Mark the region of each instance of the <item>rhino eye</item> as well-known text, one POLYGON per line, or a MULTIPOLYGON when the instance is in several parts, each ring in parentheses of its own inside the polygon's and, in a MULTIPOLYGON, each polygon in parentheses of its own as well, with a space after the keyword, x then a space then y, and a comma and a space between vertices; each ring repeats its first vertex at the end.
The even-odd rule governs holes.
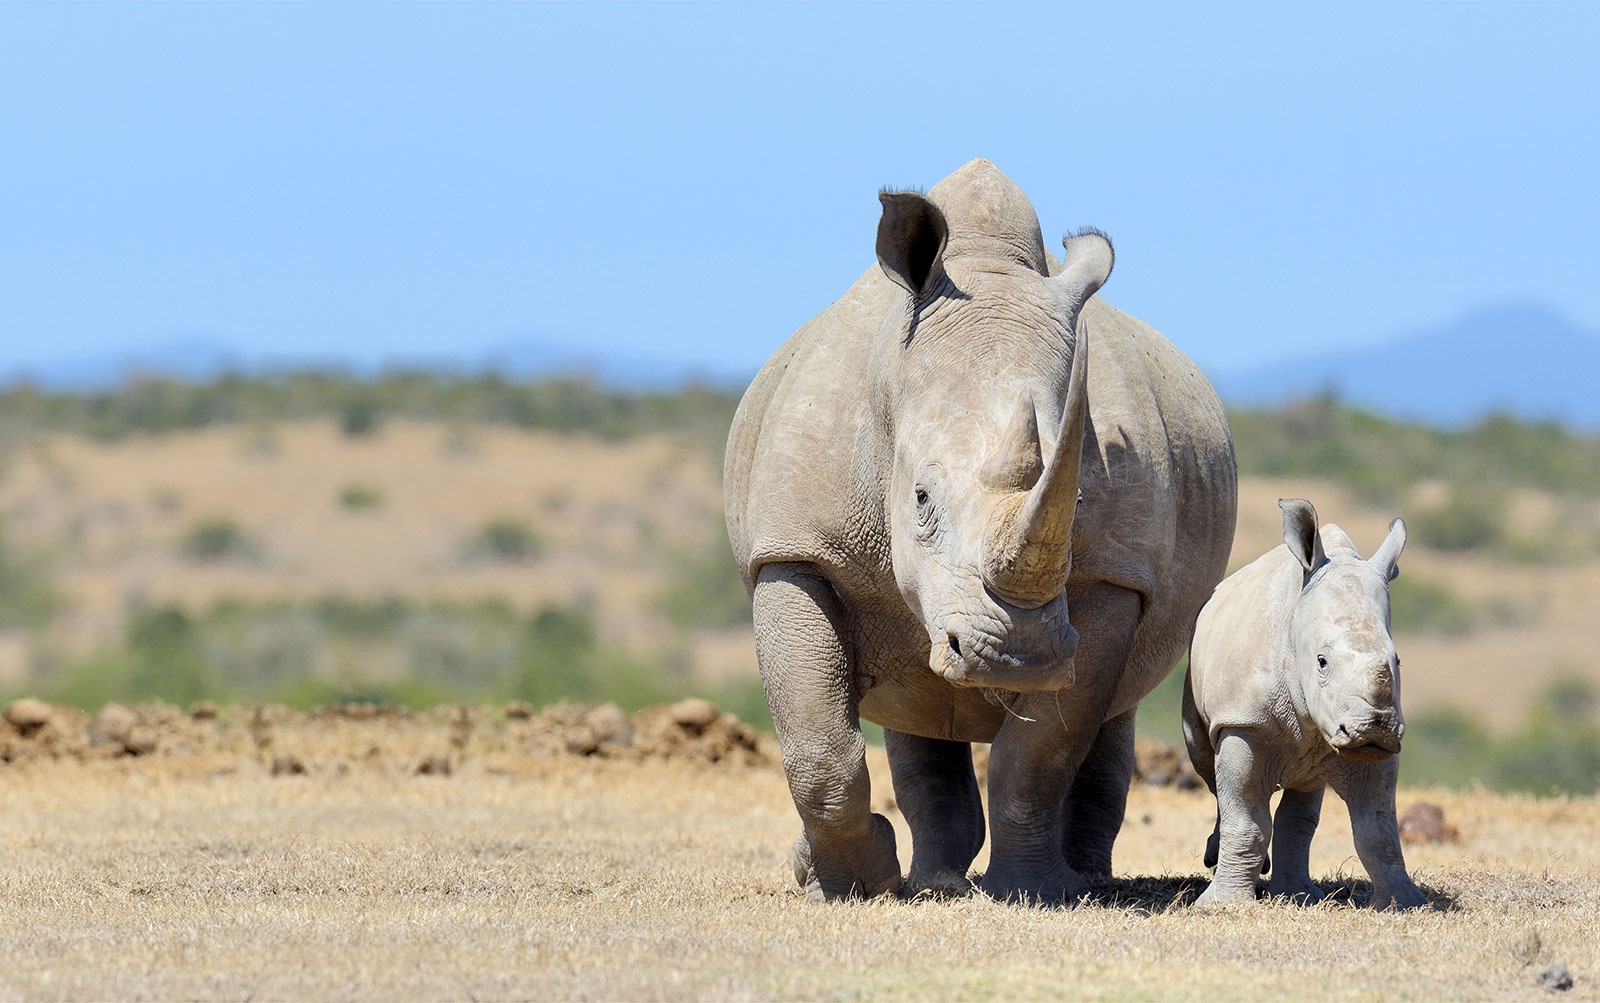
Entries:
POLYGON ((923 506, 927 504, 928 500, 928 494, 923 488, 919 487, 915 490, 915 499, 918 506, 923 506))
POLYGON ((1327 664, 1327 660, 1325 656, 1319 653, 1316 657, 1318 664, 1320 668, 1326 668, 1327 664))

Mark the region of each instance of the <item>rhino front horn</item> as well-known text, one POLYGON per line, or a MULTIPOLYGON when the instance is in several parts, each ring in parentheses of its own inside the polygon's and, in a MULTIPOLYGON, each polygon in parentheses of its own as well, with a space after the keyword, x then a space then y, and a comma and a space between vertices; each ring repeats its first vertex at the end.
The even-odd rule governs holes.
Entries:
MULTIPOLYGON (((1087 410, 1087 329, 1081 330, 1077 338, 1062 425, 1051 459, 1034 486, 1009 494, 997 501, 984 537, 982 576, 987 585, 1010 604, 1035 609, 1061 594, 1070 570, 1072 524, 1075 515, 1087 410)), ((1031 398, 1026 404, 1032 417, 1031 398)))

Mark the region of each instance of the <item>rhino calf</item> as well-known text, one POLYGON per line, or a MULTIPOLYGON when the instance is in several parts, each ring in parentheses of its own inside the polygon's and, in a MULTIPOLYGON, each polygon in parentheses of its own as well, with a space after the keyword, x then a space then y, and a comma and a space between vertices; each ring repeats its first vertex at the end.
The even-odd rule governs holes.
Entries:
POLYGON ((1357 852, 1374 885, 1373 908, 1422 906, 1427 900, 1405 871, 1395 809, 1395 793, 1404 724, 1400 709, 1399 660, 1390 633, 1389 584, 1407 536, 1404 521, 1395 519, 1383 544, 1369 561, 1362 559, 1349 537, 1335 524, 1320 528, 1309 501, 1281 500, 1285 543, 1222 581, 1198 615, 1184 693, 1183 727, 1190 760, 1217 798, 1217 823, 1206 849, 1206 866, 1215 866, 1214 880, 1196 904, 1207 907, 1255 898, 1255 879, 1266 869, 1269 840, 1273 857, 1268 892, 1312 903, 1322 896, 1308 872, 1309 847, 1319 820, 1325 787, 1331 785, 1348 806, 1357 852), (1274 819, 1269 799, 1281 787, 1283 794, 1274 819))

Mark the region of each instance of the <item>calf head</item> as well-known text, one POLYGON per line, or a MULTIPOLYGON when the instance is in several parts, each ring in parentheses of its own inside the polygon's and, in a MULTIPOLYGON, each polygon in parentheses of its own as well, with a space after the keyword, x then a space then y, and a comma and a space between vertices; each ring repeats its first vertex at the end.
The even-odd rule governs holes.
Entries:
POLYGON ((1314 508, 1307 500, 1281 500, 1285 543, 1302 567, 1302 585, 1290 627, 1293 668, 1308 714, 1332 749, 1346 759, 1364 762, 1381 760, 1399 752, 1405 728, 1400 706, 1399 660, 1390 632, 1389 582, 1399 575, 1397 562, 1406 540, 1406 526, 1399 517, 1392 521, 1387 538, 1370 560, 1363 560, 1348 537, 1334 525, 1327 528, 1331 547, 1325 550, 1314 508))
POLYGON ((895 576, 901 595, 929 632, 929 669, 956 685, 1017 691, 1058 690, 1072 685, 1077 634, 1069 622, 1065 593, 1088 407, 1086 333, 1078 327, 1081 307, 1109 276, 1112 246, 1098 231, 1068 238, 1062 273, 1050 278, 1036 215, 1020 190, 988 163, 976 160, 928 194, 885 193, 876 245, 884 272, 907 292, 903 310, 890 315, 872 355, 873 404, 878 423, 877 461, 895 576))

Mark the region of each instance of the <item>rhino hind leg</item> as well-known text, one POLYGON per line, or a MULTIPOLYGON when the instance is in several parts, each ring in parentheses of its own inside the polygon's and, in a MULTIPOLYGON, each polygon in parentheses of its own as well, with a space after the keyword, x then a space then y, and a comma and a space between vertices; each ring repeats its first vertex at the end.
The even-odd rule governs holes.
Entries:
POLYGON ((903 891, 908 895, 929 891, 936 894, 965 894, 971 891, 968 869, 985 841, 985 821, 969 743, 927 738, 885 729, 885 743, 891 769, 896 800, 912 832, 913 858, 903 891))
POLYGON ((1102 725, 1068 793, 1064 809, 1063 851, 1069 865, 1086 877, 1109 877, 1112 872, 1112 849, 1125 817, 1127 796, 1134 770, 1135 709, 1131 709, 1102 725))
POLYGON ((1290 788, 1284 790, 1274 817, 1272 851, 1278 862, 1278 868, 1267 888, 1268 894, 1287 897, 1302 904, 1313 904, 1324 897, 1309 875, 1309 851, 1320 817, 1325 786, 1319 785, 1312 790, 1306 791, 1290 788))
POLYGON ((858 696, 841 608, 826 578, 806 564, 773 564, 761 568, 753 598, 758 663, 777 732, 785 774, 803 827, 791 857, 795 873, 808 898, 819 900, 871 896, 898 891, 900 875, 893 830, 887 819, 870 811, 870 785, 858 715, 858 696))

